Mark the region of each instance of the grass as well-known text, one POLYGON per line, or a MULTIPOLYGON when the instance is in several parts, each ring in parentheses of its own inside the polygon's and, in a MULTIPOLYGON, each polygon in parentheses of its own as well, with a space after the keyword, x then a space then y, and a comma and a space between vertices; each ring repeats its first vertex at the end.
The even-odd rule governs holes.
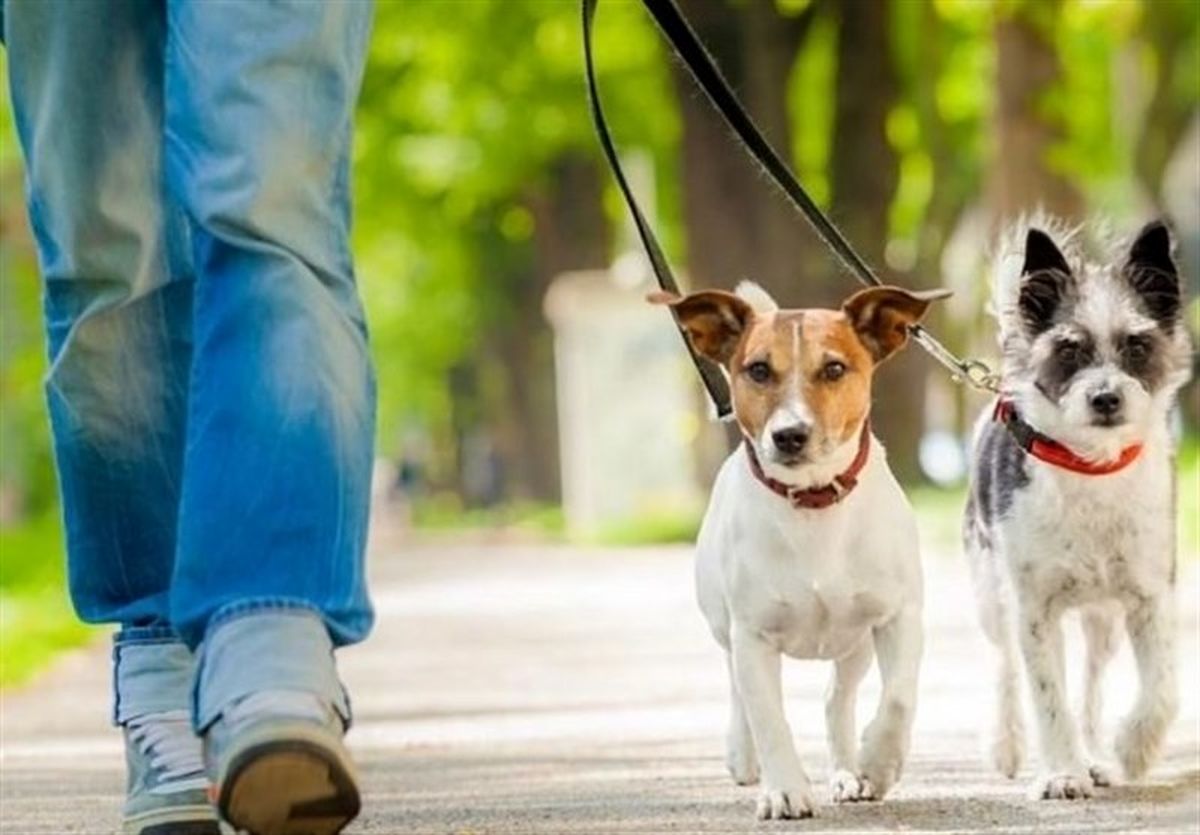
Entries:
POLYGON ((675 511, 645 512, 636 517, 603 528, 593 537, 589 538, 588 544, 611 546, 651 545, 694 542, 699 530, 702 517, 699 512, 675 511))
POLYGON ((945 488, 923 485, 907 491, 917 517, 922 550, 925 554, 956 555, 961 551, 961 522, 967 494, 966 487, 945 488))
POLYGON ((411 523, 418 530, 429 532, 446 532, 470 530, 499 530, 519 532, 546 538, 558 539, 564 536, 565 525, 561 507, 551 504, 526 501, 514 501, 491 507, 464 509, 459 498, 450 492, 426 497, 414 504, 411 523))
POLYGON ((64 573, 64 551, 60 524, 56 514, 47 515, 18 525, 0 529, 0 687, 8 687, 25 682, 63 650, 79 646, 97 634, 97 630, 79 622, 72 611, 67 595, 64 573))
POLYGON ((1200 435, 1194 433, 1187 436, 1181 446, 1177 466, 1179 482, 1177 518, 1179 551, 1181 560, 1190 561, 1200 560, 1200 435))

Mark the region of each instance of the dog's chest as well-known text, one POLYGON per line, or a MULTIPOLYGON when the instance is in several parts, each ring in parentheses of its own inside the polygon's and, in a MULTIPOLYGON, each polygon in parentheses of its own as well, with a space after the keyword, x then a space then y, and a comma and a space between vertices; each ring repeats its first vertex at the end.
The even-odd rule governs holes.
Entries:
POLYGON ((849 651, 877 624, 893 615, 900 583, 892 582, 887 568, 877 563, 863 539, 848 525, 788 526, 776 529, 773 536, 764 536, 753 550, 743 554, 733 584, 738 608, 749 625, 785 654, 800 658, 837 658, 849 651))
POLYGON ((856 590, 836 585, 797 582, 776 596, 760 600, 748 613, 751 626, 756 626, 761 635, 782 652, 797 658, 835 658, 843 656, 857 645, 875 624, 885 619, 893 608, 882 595, 869 590, 856 590))
POLYGON ((1028 487, 1016 495, 1006 537, 1013 544, 1012 556, 1017 562, 1022 583, 1070 604, 1130 592, 1144 592, 1164 581, 1173 560, 1169 477, 1153 465, 1142 470, 1108 476, 1073 476, 1050 471, 1035 472, 1028 487))

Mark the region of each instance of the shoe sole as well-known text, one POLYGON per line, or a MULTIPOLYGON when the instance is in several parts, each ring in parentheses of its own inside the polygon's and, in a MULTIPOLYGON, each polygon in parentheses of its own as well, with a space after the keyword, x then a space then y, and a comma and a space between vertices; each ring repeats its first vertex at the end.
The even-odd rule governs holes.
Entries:
POLYGON ((122 825, 122 835, 221 835, 214 809, 209 805, 181 806, 158 809, 126 817, 122 825))
POLYGON ((337 835, 359 814, 361 801, 349 762, 320 739, 307 739, 300 737, 251 744, 232 758, 222 781, 217 805, 221 816, 232 825, 253 835, 337 835))

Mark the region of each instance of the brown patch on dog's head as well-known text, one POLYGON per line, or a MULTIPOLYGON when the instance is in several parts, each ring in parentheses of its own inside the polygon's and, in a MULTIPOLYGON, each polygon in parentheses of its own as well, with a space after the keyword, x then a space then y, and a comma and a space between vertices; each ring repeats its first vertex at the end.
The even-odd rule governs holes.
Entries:
POLYGON ((754 442, 761 461, 789 467, 819 461, 853 438, 870 410, 870 387, 875 367, 906 343, 908 326, 919 320, 933 300, 949 295, 943 291, 914 293, 893 287, 879 287, 856 293, 838 310, 813 309, 799 310, 754 309, 739 296, 719 291, 706 291, 683 297, 662 293, 651 294, 650 301, 673 307, 695 351, 723 365, 729 374, 735 415, 744 433, 754 442))

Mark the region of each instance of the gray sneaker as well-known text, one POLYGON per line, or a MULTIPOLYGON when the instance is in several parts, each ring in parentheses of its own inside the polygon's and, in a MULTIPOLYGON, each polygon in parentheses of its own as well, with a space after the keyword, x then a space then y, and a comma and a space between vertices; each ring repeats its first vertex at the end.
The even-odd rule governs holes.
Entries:
POLYGON ((354 769, 343 742, 344 726, 338 714, 315 695, 297 691, 277 690, 257 692, 228 706, 204 737, 204 755, 217 790, 217 807, 222 818, 236 828, 254 835, 335 835, 357 816, 361 805, 354 769))
POLYGON ((124 725, 127 767, 127 797, 123 813, 123 835, 220 835, 217 815, 207 795, 208 782, 204 769, 200 740, 194 735, 187 711, 171 711, 151 714, 131 720, 124 725))

